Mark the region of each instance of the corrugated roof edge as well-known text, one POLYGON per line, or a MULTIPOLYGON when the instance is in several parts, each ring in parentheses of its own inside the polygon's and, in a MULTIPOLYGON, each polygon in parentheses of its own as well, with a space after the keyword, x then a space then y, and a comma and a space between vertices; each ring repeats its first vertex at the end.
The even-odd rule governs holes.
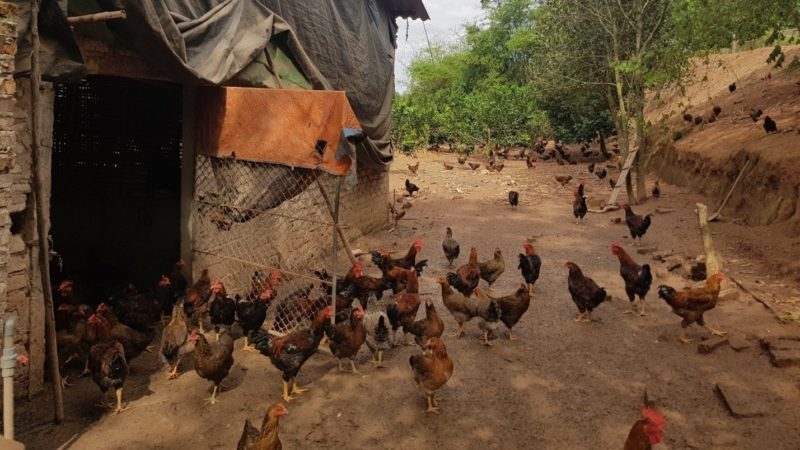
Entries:
POLYGON ((382 0, 389 12, 398 17, 425 20, 430 20, 428 13, 422 0, 382 0))

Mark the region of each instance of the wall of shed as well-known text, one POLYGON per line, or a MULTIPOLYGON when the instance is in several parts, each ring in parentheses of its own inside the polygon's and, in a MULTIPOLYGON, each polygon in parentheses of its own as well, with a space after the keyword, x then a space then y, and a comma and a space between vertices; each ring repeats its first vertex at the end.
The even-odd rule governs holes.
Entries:
MULTIPOLYGON (((29 355, 30 365, 15 372, 15 393, 17 397, 31 397, 42 390, 45 358, 44 345, 44 312, 40 278, 38 274, 38 242, 35 229, 35 214, 31 196, 32 175, 30 109, 30 84, 27 78, 13 79, 14 61, 16 50, 16 19, 15 12, 8 2, 0 2, 0 316, 4 320, 14 314, 17 318, 15 338, 17 353, 29 355)), ((41 144, 41 159, 46 173, 45 188, 49 192, 50 154, 52 147, 52 119, 53 91, 51 83, 43 83, 40 99, 42 103, 41 144)), ((44 199, 49 208, 49 197, 44 199)))

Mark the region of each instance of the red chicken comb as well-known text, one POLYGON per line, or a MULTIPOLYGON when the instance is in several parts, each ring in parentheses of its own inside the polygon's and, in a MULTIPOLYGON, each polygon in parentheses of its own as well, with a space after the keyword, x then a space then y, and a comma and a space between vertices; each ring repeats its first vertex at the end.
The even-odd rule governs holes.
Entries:
POLYGON ((657 409, 643 407, 640 411, 643 417, 648 420, 649 423, 660 429, 664 428, 666 424, 666 421, 662 414, 657 409))

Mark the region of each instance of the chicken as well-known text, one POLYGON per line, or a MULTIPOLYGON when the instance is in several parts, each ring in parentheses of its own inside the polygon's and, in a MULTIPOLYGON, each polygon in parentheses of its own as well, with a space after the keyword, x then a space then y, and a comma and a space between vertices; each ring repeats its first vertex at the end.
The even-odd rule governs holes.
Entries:
POLYGON ((420 191, 419 190, 418 186, 406 179, 405 182, 405 188, 409 196, 413 197, 414 192, 420 191))
POLYGON ((343 371, 342 366, 342 360, 346 358, 350 360, 352 374, 361 373, 357 370, 354 359, 366 338, 366 329, 363 322, 364 314, 362 306, 352 310, 350 314, 350 320, 335 325, 328 328, 325 335, 328 335, 331 353, 338 359, 338 365, 339 371, 343 371))
POLYGON ((660 198, 660 193, 661 193, 660 189, 659 180, 656 180, 652 189, 651 194, 653 198, 660 198))
POLYGON ((508 328, 507 337, 510 340, 517 340, 512 333, 513 326, 517 323, 529 308, 531 298, 526 284, 520 284, 518 289, 512 294, 494 299, 500 311, 500 321, 508 328))
POLYGON ((416 176, 417 171, 419 167, 420 161, 417 161, 417 163, 413 165, 409 164, 407 166, 410 172, 411 171, 413 175, 414 173, 416 176))
POLYGON ((471 247, 469 260, 468 264, 462 266, 457 269, 456 273, 448 273, 446 276, 448 283, 454 288, 466 296, 470 296, 479 283, 481 274, 479 265, 477 259, 477 251, 475 247, 471 247))
POLYGON ((410 356, 409 360, 414 376, 415 382, 426 391, 427 403, 427 407, 426 412, 439 413, 438 404, 435 399, 435 391, 445 385, 452 375, 454 367, 452 359, 448 356, 445 344, 438 338, 430 338, 425 345, 425 352, 410 356))
POLYGON ((756 110, 751 110, 751 112, 747 115, 751 118, 753 122, 757 122, 763 113, 764 112, 760 109, 756 110))
POLYGON ((519 203, 519 193, 516 191, 509 191, 508 194, 508 201, 512 209, 516 209, 519 203))
POLYGON ((266 318, 267 310, 273 299, 274 292, 269 288, 265 288, 258 296, 254 298, 249 297, 238 300, 236 306, 236 315, 244 336, 243 351, 257 352, 257 350, 248 343, 249 337, 253 332, 260 330, 266 318))
POLYGON ((490 172, 494 171, 494 167, 495 163, 493 159, 491 159, 483 165, 485 166, 485 167, 488 172, 490 172))
POLYGON ((450 267, 452 267, 453 261, 457 259, 460 253, 460 249, 459 245, 457 241, 453 239, 453 235, 451 227, 446 227, 446 236, 442 244, 443 251, 450 267))
POLYGON ((176 291, 180 293, 184 293, 187 287, 187 281, 183 274, 183 270, 185 263, 183 259, 179 259, 175 264, 172 271, 168 277, 170 284, 174 287, 176 291))
POLYGON ((504 164, 502 163, 500 164, 495 164, 493 167, 494 170, 499 173, 500 172, 503 170, 504 166, 504 164))
POLYGON ((607 174, 607 170, 605 168, 603 169, 595 172, 595 174, 600 181, 601 181, 605 178, 607 174))
POLYGON ((731 91, 731 93, 735 91, 737 87, 735 82, 733 83, 731 83, 728 87, 730 93, 731 91))
POLYGON ((595 163, 590 163, 592 164, 589 164, 587 169, 590 174, 594 173, 595 167, 595 163))
POLYGON ((624 450, 651 450, 653 445, 660 443, 662 439, 663 430, 666 424, 664 417, 658 410, 650 408, 642 408, 640 412, 644 418, 635 422, 630 431, 624 446, 624 450))
POLYGON ((682 117, 684 121, 689 122, 693 122, 694 118, 690 113, 684 113, 682 117))
POLYGON ((700 125, 704 122, 704 118, 701 116, 696 116, 694 119, 694 124, 699 126, 700 125))
POLYGON ((422 349, 428 339, 433 337, 440 338, 444 331, 444 324, 439 316, 431 299, 427 299, 425 303, 426 311, 425 318, 414 322, 409 325, 408 330, 411 334, 415 336, 415 341, 422 349))
POLYGON ((763 128, 765 129, 766 133, 775 133, 778 131, 776 122, 771 118, 769 116, 765 116, 763 124, 763 128))
MULTIPOLYGON (((392 301, 387 307, 386 313, 390 323, 392 331, 391 343, 394 345, 396 341, 395 337, 397 329, 402 327, 404 335, 408 332, 407 328, 415 320, 420 303, 418 279, 415 270, 408 270, 407 283, 404 291, 394 295, 392 301)), ((403 339, 406 344, 408 339, 403 339)))
POLYGON ((93 380, 99 387, 103 395, 99 406, 106 408, 105 395, 108 389, 114 388, 116 397, 116 406, 114 414, 118 414, 124 410, 122 403, 123 386, 129 370, 123 344, 112 337, 111 330, 107 322, 95 314, 88 318, 88 325, 96 331, 98 342, 93 345, 89 351, 88 366, 93 380))
POLYGON ((61 382, 63 388, 71 385, 69 382, 68 377, 63 375, 65 366, 75 359, 83 360, 87 364, 84 369, 84 373, 88 373, 88 357, 91 346, 95 340, 94 331, 87 325, 87 316, 91 315, 90 309, 85 305, 75 306, 65 303, 60 305, 57 311, 57 317, 61 317, 62 324, 56 333, 57 346, 62 377, 61 382))
POLYGON ((357 298, 362 306, 366 306, 370 294, 374 294, 376 299, 379 300, 382 298, 384 290, 388 288, 383 279, 373 277, 363 274, 363 264, 357 260, 353 266, 347 274, 341 284, 343 288, 352 286, 352 295, 357 298))
POLYGON ((220 329, 229 331, 236 318, 236 310, 237 300, 227 295, 223 282, 219 281, 212 286, 212 297, 210 305, 210 319, 216 333, 217 341, 219 338, 220 329))
POLYGON ((568 282, 568 288, 572 298, 579 311, 579 315, 576 317, 575 322, 584 323, 591 322, 591 312, 608 298, 605 290, 597 285, 591 278, 585 276, 576 264, 568 261, 565 265, 569 269, 568 282))
POLYGON ((187 291, 184 301, 184 306, 187 317, 194 326, 199 326, 201 332, 204 332, 204 319, 208 309, 208 303, 211 293, 211 280, 209 276, 208 269, 204 268, 201 272, 201 276, 187 291))
POLYGON ((679 340, 685 344, 693 341, 685 335, 685 329, 694 322, 710 331, 712 335, 723 336, 727 333, 707 326, 703 318, 704 313, 716 307, 721 283, 724 279, 724 274, 722 272, 709 276, 703 289, 697 289, 678 291, 671 287, 661 284, 658 289, 658 294, 672 309, 674 313, 682 318, 679 340))
POLYGON ((478 325, 482 332, 482 339, 485 346, 492 346, 490 339, 493 332, 498 328, 501 312, 496 301, 490 297, 480 288, 475 288, 475 295, 478 300, 476 307, 477 317, 479 317, 478 325))
POLYGON ((562 187, 569 183, 572 179, 572 176, 560 176, 558 175, 554 177, 556 181, 560 183, 562 187))
POLYGON ((618 257, 620 265, 620 274, 625 283, 625 290, 630 303, 630 307, 626 314, 633 314, 633 303, 637 295, 640 300, 640 307, 639 316, 645 316, 645 298, 650 288, 653 279, 650 266, 647 264, 640 266, 632 259, 618 243, 612 243, 611 248, 613 254, 618 257))
POLYGON ((528 169, 531 169, 535 167, 534 164, 536 162, 537 158, 533 155, 530 155, 526 157, 526 165, 528 169))
POLYGON ((459 329, 452 336, 459 338, 464 334, 464 327, 466 323, 478 315, 477 310, 477 301, 466 297, 462 294, 452 289, 447 280, 443 277, 439 277, 436 282, 441 285, 442 299, 445 306, 459 325, 459 329))
POLYGON ((576 224, 580 223, 587 213, 588 209, 586 201, 586 198, 583 194, 583 184, 580 184, 578 188, 574 191, 573 212, 575 219, 576 224))
POLYGON ((447 170, 453 170, 454 166, 450 164, 446 163, 448 162, 443 162, 444 169, 447 170))
POLYGON ((474 171, 481 167, 479 163, 477 163, 469 162, 468 164, 470 168, 474 171))
POLYGON ((467 156, 459 155, 458 157, 457 155, 457 160, 458 164, 463 166, 465 164, 467 160, 467 156))
POLYGON ((365 317, 365 325, 367 328, 367 335, 365 341, 373 356, 372 364, 377 368, 383 368, 387 367, 383 363, 383 356, 384 352, 390 350, 391 346, 389 328, 390 323, 387 316, 384 312, 380 311, 376 313, 368 313, 365 317))
POLYGON ((493 259, 482 262, 478 264, 480 274, 480 278, 487 282, 490 289, 491 290, 495 282, 504 271, 505 267, 504 258, 500 249, 496 247, 494 254, 493 259))
POLYGON ((166 325, 162 331, 161 346, 159 354, 162 361, 170 366, 170 371, 167 378, 171 380, 178 377, 177 372, 181 361, 184 355, 192 351, 193 347, 191 343, 188 339, 188 330, 186 322, 186 318, 182 302, 180 301, 174 305, 170 322, 166 325))
POLYGON ((172 283, 171 279, 163 274, 155 289, 156 291, 156 295, 160 303, 161 307, 160 306, 162 316, 171 314, 172 308, 184 291, 182 290, 178 291, 172 283))
POLYGON ((255 333, 251 338, 255 347, 262 355, 267 356, 275 367, 282 372, 283 388, 283 399, 288 402, 294 399, 290 394, 301 394, 308 390, 300 388, 294 379, 304 364, 316 351, 324 334, 325 326, 333 314, 333 309, 329 306, 317 314, 309 328, 300 328, 282 337, 275 337, 268 333, 262 332, 255 333))
POLYGON ((638 238, 639 245, 641 244, 641 240, 650 226, 652 214, 649 214, 643 217, 635 214, 629 205, 625 204, 620 206, 625 210, 625 220, 631 236, 634 240, 634 244, 638 238))
POLYGON ((133 284, 128 284, 125 290, 118 296, 111 296, 108 300, 107 306, 110 304, 115 306, 114 310, 120 322, 134 329, 142 331, 147 329, 155 322, 159 320, 162 307, 162 301, 156 296, 140 294, 133 284))
POLYGON ((246 420, 243 431, 237 446, 237 450, 282 450, 282 444, 279 437, 279 423, 280 417, 288 414, 288 411, 282 403, 271 406, 264 417, 260 430, 255 428, 248 419, 246 420))
POLYGON ((397 267, 405 269, 410 269, 413 267, 416 271, 418 276, 422 275, 423 270, 427 265, 427 260, 424 260, 417 262, 416 259, 417 254, 422 250, 422 240, 416 239, 406 254, 401 259, 391 259, 389 263, 397 267))
POLYGON ((217 334, 217 341, 209 343, 204 335, 193 330, 188 339, 194 344, 195 349, 194 354, 194 364, 195 370, 200 377, 213 382, 214 384, 212 395, 207 401, 212 404, 216 403, 216 397, 222 381, 228 374, 233 364, 233 339, 226 331, 221 334, 217 334))
POLYGON ((532 244, 526 242, 523 244, 524 252, 519 254, 519 263, 518 268, 521 272, 528 288, 530 294, 532 293, 536 282, 539 278, 541 266, 541 259, 532 244))
POLYGON ((145 350, 151 351, 150 343, 154 336, 154 330, 139 331, 132 328, 119 322, 113 312, 102 302, 98 307, 96 313, 102 320, 106 321, 111 331, 111 337, 119 341, 124 346, 126 358, 129 362, 145 350))

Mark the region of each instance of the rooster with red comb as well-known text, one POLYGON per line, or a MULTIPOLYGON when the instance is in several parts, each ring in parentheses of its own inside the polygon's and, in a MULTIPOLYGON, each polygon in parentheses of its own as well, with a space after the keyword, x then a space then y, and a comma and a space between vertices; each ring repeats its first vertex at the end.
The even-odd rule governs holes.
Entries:
POLYGON ((643 418, 634 423, 630 431, 623 450, 651 450, 652 446, 661 442, 663 438, 663 432, 666 422, 662 414, 656 409, 643 407, 641 411, 643 418))

